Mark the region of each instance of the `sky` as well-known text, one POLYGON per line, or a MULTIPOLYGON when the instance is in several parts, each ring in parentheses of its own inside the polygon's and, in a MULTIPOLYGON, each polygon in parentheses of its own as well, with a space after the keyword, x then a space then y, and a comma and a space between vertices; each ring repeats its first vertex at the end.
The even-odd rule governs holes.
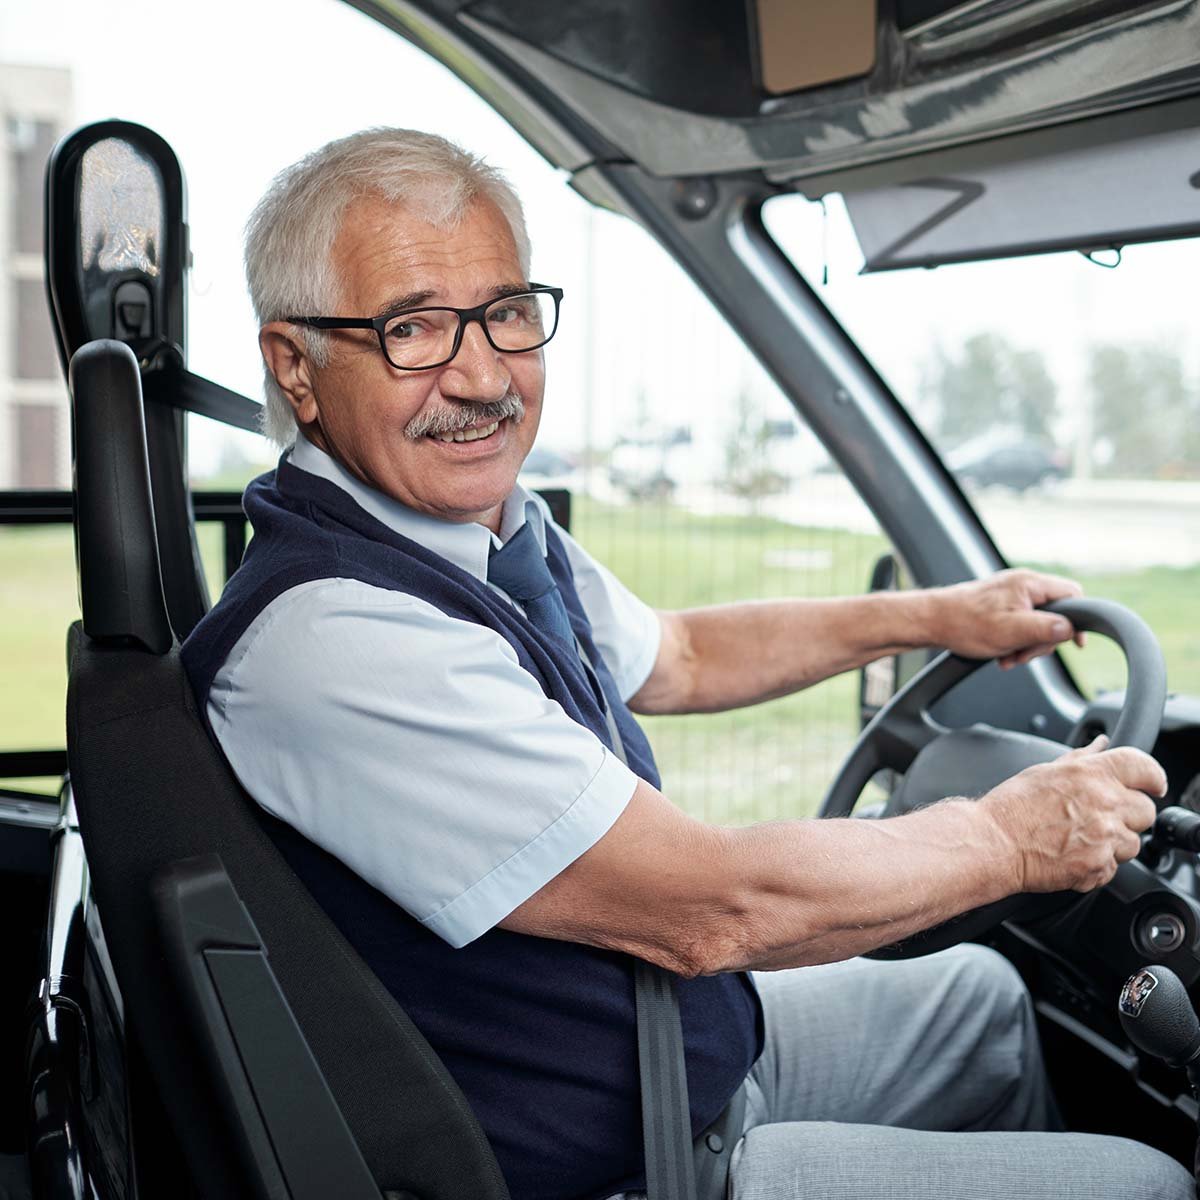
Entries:
MULTIPOLYGON (((687 423, 713 435, 699 442, 715 455, 739 391, 749 392, 769 417, 790 412, 785 400, 676 265, 642 231, 623 218, 591 209, 538 154, 452 74, 404 41, 338 0, 294 0, 286 5, 258 0, 216 0, 199 7, 168 0, 60 1, 52 9, 10 1, 0 6, 0 62, 69 67, 73 76, 75 124, 115 115, 147 124, 174 145, 187 177, 194 264, 189 291, 191 369, 258 398, 261 394, 256 331, 241 271, 241 231, 246 217, 276 172, 331 138, 377 123, 427 128, 451 138, 503 168, 523 198, 534 248, 533 278, 565 288, 561 331, 547 351, 549 380, 541 443, 576 452, 587 438, 598 447, 631 433, 639 412, 665 428, 687 423)), ((1175 346, 1200 375, 1194 316, 1200 249, 1198 241, 1128 249, 1120 270, 1107 271, 1072 255, 860 277, 861 258, 840 204, 832 202, 826 227, 819 208, 796 196, 773 201, 768 227, 814 281, 827 264, 831 282, 818 289, 902 396, 919 400, 920 367, 934 342, 949 350, 976 331, 991 330, 1044 353, 1061 389, 1065 439, 1070 439, 1088 346, 1100 340, 1144 341, 1175 346)), ((202 474, 218 464, 227 434, 194 421, 193 468, 202 474)), ((250 435, 236 435, 244 452, 265 460, 270 451, 250 435)))

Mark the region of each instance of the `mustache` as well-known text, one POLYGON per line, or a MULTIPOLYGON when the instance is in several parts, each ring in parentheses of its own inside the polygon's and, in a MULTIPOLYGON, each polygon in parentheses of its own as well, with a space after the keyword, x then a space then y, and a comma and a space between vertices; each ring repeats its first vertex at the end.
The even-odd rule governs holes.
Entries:
POLYGON ((516 392, 511 391, 498 401, 482 403, 476 402, 465 402, 423 411, 413 418, 404 429, 405 436, 415 441, 427 436, 462 431, 474 425, 509 419, 518 424, 524 417, 525 407, 521 398, 516 392))

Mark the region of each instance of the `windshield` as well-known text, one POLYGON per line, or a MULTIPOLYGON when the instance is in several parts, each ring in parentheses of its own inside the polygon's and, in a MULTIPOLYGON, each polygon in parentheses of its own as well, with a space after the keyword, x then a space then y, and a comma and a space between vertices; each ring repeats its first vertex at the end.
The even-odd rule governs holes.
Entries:
MULTIPOLYGON (((796 196, 771 201, 765 213, 770 232, 872 361, 939 451, 1010 564, 1041 567, 1077 578, 1090 594, 1112 598, 1135 608, 1151 625, 1164 646, 1174 690, 1200 692, 1200 350, 1195 337, 1195 281, 1200 271, 1200 239, 1130 247, 1107 268, 1076 252, 861 276, 862 257, 844 208, 836 196, 821 205, 796 196)), ((1096 640, 1085 653, 1068 653, 1071 669, 1089 694, 1124 685, 1124 671, 1116 648, 1096 640)))

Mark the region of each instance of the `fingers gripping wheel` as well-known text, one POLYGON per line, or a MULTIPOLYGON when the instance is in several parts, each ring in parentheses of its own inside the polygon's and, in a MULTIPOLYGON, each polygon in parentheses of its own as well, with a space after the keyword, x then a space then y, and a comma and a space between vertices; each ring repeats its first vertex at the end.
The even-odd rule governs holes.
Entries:
MULTIPOLYGON (((989 661, 967 659, 945 652, 914 677, 868 724, 825 795, 819 817, 849 817, 865 786, 878 771, 890 769, 906 776, 887 804, 885 816, 901 815, 948 795, 980 796, 1026 767, 1056 758, 1069 748, 1051 740, 982 725, 952 731, 934 719, 930 710, 950 690, 989 661)), ((1045 608, 1068 618, 1077 630, 1101 634, 1115 641, 1126 657, 1128 677, 1124 705, 1112 734, 1111 745, 1151 751, 1157 738, 1166 698, 1166 670, 1162 652, 1151 630, 1136 614, 1111 601, 1079 598, 1055 602, 1045 608)), ((1075 892, 1052 895, 1018 895, 972 911, 874 954, 878 957, 916 957, 979 936, 1005 919, 1033 919, 1077 899, 1075 892)))

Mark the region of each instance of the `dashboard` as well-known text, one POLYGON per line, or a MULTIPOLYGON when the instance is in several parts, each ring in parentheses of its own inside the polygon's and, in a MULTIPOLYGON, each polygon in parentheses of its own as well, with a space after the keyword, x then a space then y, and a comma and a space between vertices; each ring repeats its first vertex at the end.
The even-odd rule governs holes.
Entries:
MULTIPOLYGON (((1077 1044, 1083 1042, 1161 1106, 1186 1119, 1194 1137, 1195 1106, 1182 1072, 1172 1072, 1134 1051, 1119 1024, 1116 999, 1125 980, 1138 969, 1149 964, 1164 964, 1179 976, 1200 1008, 1200 854, 1166 844, 1160 836, 1148 837, 1138 858, 1122 864, 1109 885, 1083 897, 1069 897, 1060 911, 1036 921, 1006 926, 1001 937, 1029 983, 1040 1016, 1077 1044)), ((1168 775, 1168 792, 1162 806, 1176 806, 1200 815, 1200 697, 1170 695, 1154 753, 1168 775)), ((1103 694, 1088 705, 1070 740, 1081 745, 1114 728, 1125 697, 1121 692, 1103 694)))
MULTIPOLYGON (((1171 845, 1158 835, 1147 838, 1139 857, 1122 865, 1109 885, 1037 925, 1037 934, 1053 949, 1105 976, 1123 978, 1148 962, 1161 963, 1173 969, 1191 990, 1200 982, 1200 854, 1171 845)), ((1154 753, 1168 776, 1168 792, 1161 807, 1176 806, 1200 814, 1200 697, 1170 695, 1154 753)), ((1107 693, 1090 703, 1071 737, 1072 744, 1081 745, 1114 728, 1123 703, 1123 692, 1107 693)))

